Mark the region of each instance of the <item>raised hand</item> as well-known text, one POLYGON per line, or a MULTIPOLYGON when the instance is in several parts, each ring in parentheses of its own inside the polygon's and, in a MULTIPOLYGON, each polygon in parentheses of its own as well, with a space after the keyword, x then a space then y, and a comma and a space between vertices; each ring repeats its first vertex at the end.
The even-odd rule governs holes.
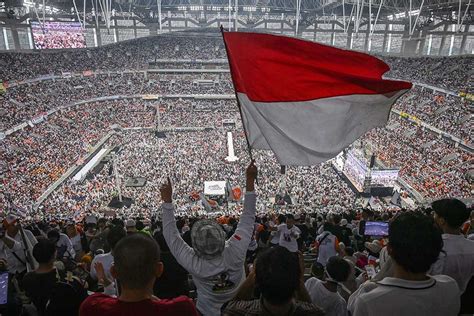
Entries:
POLYGON ((97 279, 100 280, 104 280, 106 277, 104 268, 102 263, 100 262, 96 262, 94 266, 94 267, 96 271, 97 279))
POLYGON ((169 176, 167 179, 167 183, 163 184, 160 189, 162 201, 166 203, 171 203, 172 201, 172 187, 171 182, 169 176))
POLYGON ((254 191, 254 185, 257 178, 258 172, 258 170, 256 166, 255 165, 255 160, 252 160, 250 164, 247 168, 246 173, 246 190, 249 192, 254 191))

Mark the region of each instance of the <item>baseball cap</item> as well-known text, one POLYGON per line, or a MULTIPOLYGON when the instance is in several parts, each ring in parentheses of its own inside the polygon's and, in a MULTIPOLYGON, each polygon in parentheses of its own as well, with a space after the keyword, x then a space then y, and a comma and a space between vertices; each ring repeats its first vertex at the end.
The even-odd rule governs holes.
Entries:
POLYGON ((198 256, 208 260, 213 259, 219 256, 223 252, 225 244, 225 239, 226 235, 222 227, 217 223, 213 221, 207 220, 201 220, 193 224, 191 231, 191 238, 193 247, 195 251, 198 256))
POLYGON ((374 253, 379 253, 383 247, 382 246, 381 242, 379 240, 375 240, 371 242, 365 242, 365 244, 364 244, 367 249, 374 253))

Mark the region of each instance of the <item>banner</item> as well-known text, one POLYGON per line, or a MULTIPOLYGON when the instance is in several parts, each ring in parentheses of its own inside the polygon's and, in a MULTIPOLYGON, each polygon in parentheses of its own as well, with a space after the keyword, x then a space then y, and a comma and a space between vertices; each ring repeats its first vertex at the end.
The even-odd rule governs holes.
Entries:
POLYGON ((142 98, 144 100, 158 100, 159 98, 159 96, 158 95, 148 94, 147 95, 143 95, 142 98))
POLYGON ((46 112, 42 112, 32 118, 31 121, 34 124, 38 124, 44 121, 44 120, 47 115, 47 113, 46 112))
POLYGON ((474 94, 464 92, 460 92, 459 95, 461 97, 466 99, 470 101, 474 101, 474 94))
POLYGON ((3 81, 0 81, 0 95, 4 94, 5 92, 6 94, 6 88, 4 84, 3 85, 3 81))
POLYGON ((401 111, 400 114, 401 117, 407 119, 411 116, 407 113, 405 112, 403 112, 401 111))
POLYGON ((83 71, 83 75, 84 77, 88 77, 93 76, 93 71, 89 70, 85 70, 87 71, 83 71))
POLYGON ((209 195, 225 195, 225 193, 226 181, 205 181, 204 186, 204 194, 209 195))
POLYGON ((232 192, 234 200, 235 201, 240 201, 242 197, 242 189, 239 187, 234 187, 233 189, 232 187, 232 192))

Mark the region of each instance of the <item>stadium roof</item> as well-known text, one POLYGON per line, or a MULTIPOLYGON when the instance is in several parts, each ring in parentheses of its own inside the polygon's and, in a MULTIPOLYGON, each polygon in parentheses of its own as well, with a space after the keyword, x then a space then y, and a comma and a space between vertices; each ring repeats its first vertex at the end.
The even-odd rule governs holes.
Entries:
MULTIPOLYGON (((263 8, 269 8, 271 13, 295 13, 299 4, 302 19, 324 16, 350 16, 352 12, 361 9, 359 16, 366 19, 369 15, 369 6, 373 19, 378 13, 380 19, 403 19, 410 12, 412 17, 420 12, 420 16, 428 18, 438 18, 444 20, 456 20, 459 11, 468 20, 472 20, 471 11, 474 5, 470 0, 75 0, 75 5, 80 9, 83 5, 83 1, 86 1, 88 11, 92 8, 91 1, 104 3, 112 2, 111 8, 115 8, 118 11, 132 11, 139 16, 146 12, 157 11, 157 7, 160 2, 162 11, 187 10, 199 11, 217 9, 225 12, 230 4, 233 8, 236 4, 243 10, 261 14, 263 8)), ((74 5, 74 0, 0 0, 0 8, 18 7, 25 5, 49 6, 62 9, 63 12, 69 12, 74 5)))

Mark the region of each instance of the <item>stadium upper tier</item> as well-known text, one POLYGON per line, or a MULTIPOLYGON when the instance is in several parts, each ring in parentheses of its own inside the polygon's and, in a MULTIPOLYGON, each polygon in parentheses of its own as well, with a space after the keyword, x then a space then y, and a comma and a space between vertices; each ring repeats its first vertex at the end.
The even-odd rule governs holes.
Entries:
MULTIPOLYGON (((202 59, 206 60, 226 58, 225 49, 220 34, 210 34, 204 33, 198 36, 194 36, 184 33, 170 35, 164 35, 142 38, 91 49, 84 49, 19 53, 0 53, 0 79, 5 81, 29 79, 43 75, 54 73, 59 75, 63 72, 80 72, 88 70, 102 70, 147 69, 149 64, 157 58, 162 59, 202 59)), ((465 89, 473 86, 472 75, 469 71, 474 63, 474 56, 463 56, 459 57, 428 57, 414 58, 382 57, 393 67, 389 76, 428 83, 437 86, 441 86, 454 91, 465 89)))

